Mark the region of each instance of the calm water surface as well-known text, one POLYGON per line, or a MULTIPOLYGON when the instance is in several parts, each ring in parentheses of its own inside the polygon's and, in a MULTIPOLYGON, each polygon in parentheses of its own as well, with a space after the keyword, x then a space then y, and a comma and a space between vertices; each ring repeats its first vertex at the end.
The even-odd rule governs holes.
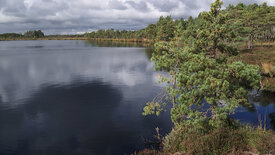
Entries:
MULTIPOLYGON (((112 44, 108 42, 74 41, 2 41, 0 45, 0 154, 59 154, 129 154, 148 146, 146 141, 151 140, 155 132, 155 127, 160 127, 162 135, 169 132, 171 128, 169 113, 164 113, 159 117, 150 116, 146 117, 141 115, 145 103, 152 100, 164 87, 158 83, 157 77, 158 73, 154 71, 152 62, 150 62, 151 50, 138 45, 126 44, 112 44)), ((267 128, 275 128, 275 115, 274 94, 261 94, 261 96, 250 98, 251 106, 240 107, 234 117, 242 121, 257 125, 259 116, 266 120, 267 128)))

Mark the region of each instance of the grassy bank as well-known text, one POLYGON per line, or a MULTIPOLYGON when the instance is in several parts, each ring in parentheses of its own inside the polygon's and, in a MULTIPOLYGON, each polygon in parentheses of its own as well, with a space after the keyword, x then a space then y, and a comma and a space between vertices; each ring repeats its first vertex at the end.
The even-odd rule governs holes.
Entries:
POLYGON ((267 45, 268 44, 261 43, 257 43, 253 49, 249 49, 241 48, 240 47, 241 51, 239 56, 234 59, 236 60, 241 60, 245 62, 246 63, 257 65, 261 68, 260 69, 262 77, 262 85, 265 90, 271 91, 275 92, 275 42, 272 43, 267 45))
POLYGON ((235 122, 218 129, 199 130, 194 127, 185 127, 175 126, 169 134, 163 138, 161 144, 162 148, 159 150, 153 150, 147 149, 142 151, 137 154, 141 155, 173 155, 196 154, 215 154, 220 155, 251 154, 275 154, 275 133, 272 131, 267 131, 259 127, 255 128, 247 125, 242 125, 237 122, 235 122))
MULTIPOLYGON (((208 126, 204 126, 201 128, 194 126, 179 126, 175 125, 170 133, 161 139, 160 149, 152 149, 154 150, 147 149, 140 152, 137 154, 144 155, 174 155, 197 154, 202 155, 207 154, 228 155, 243 154, 247 155, 262 154, 270 155, 275 154, 275 132, 271 130, 267 130, 260 125, 257 128, 250 125, 242 124, 233 120, 229 120, 219 128, 212 128, 208 126)), ((269 45, 261 44, 261 43, 255 45, 253 49, 249 50, 240 48, 241 52, 239 56, 235 57, 233 61, 241 60, 249 64, 259 65, 262 76, 262 85, 266 91, 275 91, 275 65, 275 42, 269 45)))
POLYGON ((275 43, 273 43, 272 46, 261 46, 259 45, 254 48, 255 49, 249 50, 245 49, 241 50, 240 57, 244 62, 261 66, 263 70, 265 73, 269 71, 268 69, 270 69, 267 67, 274 67, 275 63, 275 43))

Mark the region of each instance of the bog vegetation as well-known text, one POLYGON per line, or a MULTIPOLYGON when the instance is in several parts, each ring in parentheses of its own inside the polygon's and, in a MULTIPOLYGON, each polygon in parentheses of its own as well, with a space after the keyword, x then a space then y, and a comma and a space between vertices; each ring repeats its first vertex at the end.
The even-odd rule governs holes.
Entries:
MULTIPOLYGON (((261 78, 259 66, 244 63, 241 61, 231 61, 239 52, 237 46, 240 41, 247 40, 247 49, 254 48, 254 39, 265 40, 269 46, 273 39, 274 17, 275 10, 265 4, 246 7, 240 4, 235 7, 230 5, 226 10, 221 10, 223 2, 217 0, 211 4, 210 12, 201 12, 198 18, 187 24, 186 28, 174 34, 174 38, 163 38, 155 44, 155 52, 152 57, 157 70, 166 70, 169 74, 160 75, 160 81, 167 83, 166 92, 158 97, 152 102, 148 102, 144 109, 143 115, 155 114, 159 115, 161 111, 167 110, 166 105, 171 103, 171 118, 174 125, 173 129, 163 140, 163 150, 158 153, 197 154, 243 154, 248 153, 271 154, 275 154, 275 134, 260 128, 254 129, 252 127, 246 126, 230 118, 238 106, 248 104, 248 97, 250 89, 259 90, 261 87, 261 78), (256 16, 260 17, 257 22, 250 23, 246 20, 256 16), (241 20, 234 18, 240 14, 247 16, 241 20), (239 6, 243 9, 241 12, 239 6)), ((266 75, 272 67, 264 65, 266 75)))
POLYGON ((262 75, 271 78, 275 76, 274 48, 275 34, 275 7, 266 5, 268 3, 246 5, 240 2, 237 6, 229 5, 225 9, 221 9, 223 2, 216 0, 211 6, 210 11, 201 12, 197 18, 180 19, 174 20, 169 16, 165 17, 160 17, 156 24, 150 24, 145 28, 137 31, 117 30, 111 29, 85 33, 84 35, 66 36, 44 36, 43 31, 29 31, 23 34, 8 33, 0 35, 0 40, 5 40, 23 38, 29 38, 33 39, 44 38, 49 39, 60 38, 89 39, 149 42, 154 43, 155 49, 152 58, 156 66, 156 70, 165 70, 170 74, 160 75, 160 81, 167 84, 166 92, 151 102, 148 102, 144 109, 143 115, 155 114, 158 115, 165 110, 171 111, 171 118, 174 125, 173 130, 166 136, 162 140, 163 145, 161 151, 146 151, 141 153, 146 153, 165 154, 169 153, 188 154, 243 154, 248 153, 271 154, 275 154, 275 134, 271 131, 267 131, 261 128, 253 128, 249 126, 241 124, 230 118, 238 106, 248 104, 247 97, 251 89, 259 90, 263 88, 262 75), (171 110, 164 107, 168 104, 171 104, 171 110), (239 56, 240 51, 249 51, 239 56), (268 52, 262 53, 266 48, 268 52), (264 46, 264 50, 260 49, 264 46))

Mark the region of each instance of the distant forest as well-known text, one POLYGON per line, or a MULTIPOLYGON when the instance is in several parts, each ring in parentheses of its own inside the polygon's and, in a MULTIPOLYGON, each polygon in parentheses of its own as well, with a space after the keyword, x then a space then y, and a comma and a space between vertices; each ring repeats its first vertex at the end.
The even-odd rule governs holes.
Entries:
POLYGON ((44 33, 40 30, 36 30, 32 31, 28 31, 23 34, 12 33, 8 33, 0 34, 0 40, 7 40, 11 39, 24 38, 40 38, 44 37, 44 33))
MULTIPOLYGON (((234 31, 234 35, 238 35, 238 39, 237 42, 248 41, 248 48, 252 48, 255 41, 260 41, 269 42, 274 41, 275 37, 275 6, 268 6, 266 2, 261 5, 256 4, 246 5, 240 2, 237 6, 229 5, 226 9, 222 10, 222 14, 226 15, 228 18, 226 19, 228 24, 234 31)), ((136 31, 129 31, 123 30, 121 31, 112 29, 104 30, 99 30, 95 32, 85 33, 84 36, 90 38, 107 38, 140 39, 148 39, 154 42, 159 41, 170 41, 170 40, 182 38, 182 37, 187 38, 192 34, 192 30, 195 34, 195 31, 200 29, 205 24, 202 19, 203 12, 201 12, 196 19, 191 17, 191 16, 186 20, 182 18, 181 19, 173 20, 170 16, 164 17, 160 17, 156 24, 149 24, 146 28, 136 31)))

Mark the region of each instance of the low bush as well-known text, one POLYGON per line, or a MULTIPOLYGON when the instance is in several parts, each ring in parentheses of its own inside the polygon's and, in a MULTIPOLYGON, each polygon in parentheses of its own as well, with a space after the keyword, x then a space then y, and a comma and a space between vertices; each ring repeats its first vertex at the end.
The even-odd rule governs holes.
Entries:
POLYGON ((208 127, 203 128, 199 128, 188 126, 175 126, 172 130, 168 135, 164 137, 162 142, 163 148, 162 150, 152 150, 146 149, 138 153, 140 155, 198 155, 221 155, 250 154, 275 154, 275 135, 274 131, 268 131, 260 127, 254 128, 248 125, 243 125, 238 122, 233 120, 229 120, 222 128, 218 128, 212 129, 208 127))
POLYGON ((235 154, 249 154, 253 153, 266 154, 275 154, 275 136, 274 132, 265 130, 261 128, 257 128, 255 129, 249 126, 245 126, 238 123, 234 121, 230 125, 226 125, 221 128, 214 129, 210 129, 206 131, 197 130, 195 127, 182 127, 178 126, 174 127, 170 134, 165 137, 163 142, 164 146, 163 151, 169 154, 216 154, 220 155, 235 154))

